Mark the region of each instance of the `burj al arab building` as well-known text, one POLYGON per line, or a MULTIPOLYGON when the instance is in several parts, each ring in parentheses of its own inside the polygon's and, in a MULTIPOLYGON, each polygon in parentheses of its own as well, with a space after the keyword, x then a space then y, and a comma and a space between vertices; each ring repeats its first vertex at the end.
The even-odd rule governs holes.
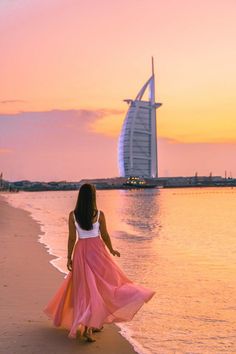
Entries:
POLYGON ((152 75, 140 90, 135 100, 129 99, 124 100, 128 103, 129 108, 124 121, 118 143, 118 155, 120 175, 124 177, 134 176, 143 177, 158 177, 157 145, 156 120, 156 109, 161 106, 161 103, 155 103, 155 86, 154 63, 152 57, 152 75), (149 100, 143 100, 143 96, 149 88, 149 100))

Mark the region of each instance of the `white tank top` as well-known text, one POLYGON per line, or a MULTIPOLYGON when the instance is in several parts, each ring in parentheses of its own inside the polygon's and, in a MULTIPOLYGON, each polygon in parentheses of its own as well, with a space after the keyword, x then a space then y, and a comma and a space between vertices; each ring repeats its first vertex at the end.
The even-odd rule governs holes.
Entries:
POLYGON ((93 224, 93 228, 90 230, 86 230, 82 229, 76 220, 74 212, 73 214, 76 228, 78 235, 78 237, 82 239, 87 238, 91 238, 95 237, 100 236, 100 228, 99 230, 100 225, 99 221, 100 211, 98 211, 97 221, 94 223, 93 224))

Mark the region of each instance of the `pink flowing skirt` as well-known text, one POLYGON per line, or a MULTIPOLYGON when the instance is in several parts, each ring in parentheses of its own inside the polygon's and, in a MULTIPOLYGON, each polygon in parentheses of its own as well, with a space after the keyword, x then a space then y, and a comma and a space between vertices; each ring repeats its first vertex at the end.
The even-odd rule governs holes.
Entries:
POLYGON ((75 338, 78 330, 82 333, 85 326, 99 328, 105 323, 121 322, 130 321, 143 304, 151 299, 155 292, 145 287, 133 283, 121 270, 113 260, 106 249, 102 240, 99 236, 94 238, 79 239, 75 246, 73 257, 72 271, 68 273, 61 285, 51 300, 43 310, 52 319, 55 326, 61 326, 66 328, 70 331, 68 337, 75 338))

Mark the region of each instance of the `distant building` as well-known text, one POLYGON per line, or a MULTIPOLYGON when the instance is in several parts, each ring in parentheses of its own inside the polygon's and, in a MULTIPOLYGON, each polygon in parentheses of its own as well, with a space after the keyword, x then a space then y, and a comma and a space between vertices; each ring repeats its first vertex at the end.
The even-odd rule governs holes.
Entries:
POLYGON ((158 177, 157 147, 156 124, 156 109, 161 106, 161 103, 155 103, 155 79, 153 57, 152 60, 152 75, 139 92, 135 100, 130 99, 124 100, 130 105, 124 121, 118 144, 118 155, 120 175, 124 177, 132 176, 149 177, 155 178, 158 177), (149 101, 142 100, 144 94, 149 87, 149 101))

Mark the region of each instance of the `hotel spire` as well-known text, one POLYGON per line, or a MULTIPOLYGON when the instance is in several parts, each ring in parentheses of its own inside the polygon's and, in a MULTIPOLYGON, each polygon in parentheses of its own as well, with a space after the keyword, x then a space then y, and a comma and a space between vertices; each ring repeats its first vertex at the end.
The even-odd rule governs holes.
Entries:
POLYGON ((156 109, 161 106, 161 103, 155 103, 155 84, 154 63, 154 59, 152 56, 152 75, 138 93, 135 100, 129 99, 124 100, 130 105, 124 121, 119 139, 118 149, 119 167, 121 176, 130 177, 128 176, 151 177, 158 177, 157 145, 156 120, 156 109), (143 100, 144 93, 145 93, 148 87, 149 91, 149 101, 143 100))

